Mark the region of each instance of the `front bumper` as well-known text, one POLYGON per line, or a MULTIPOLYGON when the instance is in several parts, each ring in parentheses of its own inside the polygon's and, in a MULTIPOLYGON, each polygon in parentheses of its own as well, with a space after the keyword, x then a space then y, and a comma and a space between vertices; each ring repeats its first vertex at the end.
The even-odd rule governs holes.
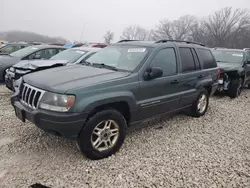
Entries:
POLYGON ((16 96, 15 94, 11 96, 11 103, 13 106, 15 110, 16 114, 16 116, 24 122, 27 120, 35 124, 36 126, 45 131, 68 139, 73 139, 73 140, 77 139, 80 132, 85 122, 87 117, 87 112, 86 114, 82 113, 61 113, 48 111, 40 109, 38 109, 32 110, 21 103, 18 99, 17 94, 16 96))

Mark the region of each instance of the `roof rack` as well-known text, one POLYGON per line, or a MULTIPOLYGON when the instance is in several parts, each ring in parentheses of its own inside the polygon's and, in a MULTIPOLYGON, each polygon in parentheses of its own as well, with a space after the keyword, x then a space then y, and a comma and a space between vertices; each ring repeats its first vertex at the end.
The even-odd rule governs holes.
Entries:
POLYGON ((250 51, 250 48, 245 48, 242 50, 246 51, 250 51))
POLYGON ((158 43, 173 42, 180 42, 190 44, 194 44, 204 46, 206 45, 201 43, 188 41, 178 40, 172 40, 166 39, 162 39, 157 41, 154 43, 158 43))
POLYGON ((138 40, 133 40, 123 39, 125 40, 121 40, 116 43, 128 42, 135 41, 140 41, 138 40))

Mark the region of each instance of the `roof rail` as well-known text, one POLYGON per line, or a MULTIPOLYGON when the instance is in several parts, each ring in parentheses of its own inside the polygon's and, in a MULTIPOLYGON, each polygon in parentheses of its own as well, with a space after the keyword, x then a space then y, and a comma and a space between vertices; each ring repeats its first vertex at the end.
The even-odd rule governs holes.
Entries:
POLYGON ((201 43, 188 41, 178 40, 172 40, 166 39, 162 39, 157 41, 154 43, 158 43, 173 42, 181 42, 189 44, 194 44, 204 46, 206 45, 201 43))
POLYGON ((245 48, 242 50, 246 51, 250 51, 250 48, 245 48))
POLYGON ((116 43, 129 42, 134 41, 138 41, 140 40, 135 40, 123 39, 125 40, 121 40, 116 43))

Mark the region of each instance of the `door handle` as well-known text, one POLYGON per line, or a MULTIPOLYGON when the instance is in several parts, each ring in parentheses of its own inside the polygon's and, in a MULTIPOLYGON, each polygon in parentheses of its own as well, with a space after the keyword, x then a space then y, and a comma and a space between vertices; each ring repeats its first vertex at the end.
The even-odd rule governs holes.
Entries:
POLYGON ((201 78, 205 76, 202 74, 198 76, 197 77, 197 78, 201 78))
POLYGON ((176 84, 180 82, 179 80, 175 80, 171 81, 171 84, 176 84))

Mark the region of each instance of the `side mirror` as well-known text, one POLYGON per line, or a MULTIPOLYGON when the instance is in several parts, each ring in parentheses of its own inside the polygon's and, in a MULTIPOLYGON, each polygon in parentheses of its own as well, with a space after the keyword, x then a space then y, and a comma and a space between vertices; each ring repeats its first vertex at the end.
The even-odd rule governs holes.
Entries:
POLYGON ((163 70, 159 67, 154 67, 150 68, 145 72, 143 78, 144 76, 144 80, 149 80, 158 78, 162 76, 163 74, 163 70))

